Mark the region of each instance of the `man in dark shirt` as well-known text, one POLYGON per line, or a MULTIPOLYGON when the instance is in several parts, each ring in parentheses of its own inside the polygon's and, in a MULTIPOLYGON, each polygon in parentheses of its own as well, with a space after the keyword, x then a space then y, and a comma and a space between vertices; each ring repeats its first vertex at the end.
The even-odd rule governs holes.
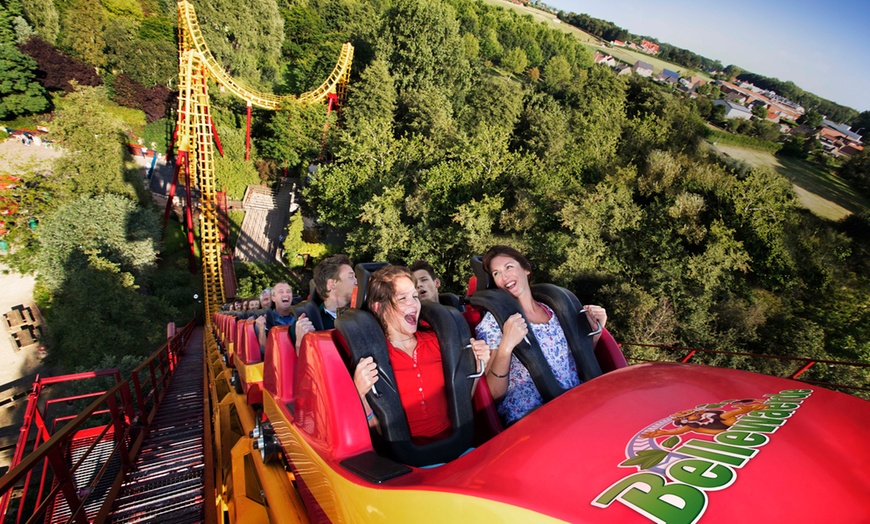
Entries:
MULTIPOLYGON (((350 303, 357 282, 352 263, 347 255, 339 254, 326 258, 315 267, 313 276, 318 295, 323 298, 323 302, 319 307, 323 329, 332 329, 339 309, 347 307, 350 303)), ((313 323, 303 314, 297 320, 294 327, 289 330, 297 353, 299 349, 297 344, 307 332, 315 331, 313 323)))

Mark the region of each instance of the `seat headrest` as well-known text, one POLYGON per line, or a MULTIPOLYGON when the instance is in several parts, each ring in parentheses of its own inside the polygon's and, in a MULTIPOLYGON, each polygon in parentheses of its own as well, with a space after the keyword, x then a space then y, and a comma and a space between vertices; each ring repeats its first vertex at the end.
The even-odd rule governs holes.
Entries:
POLYGON ((297 319, 303 314, 312 322, 315 331, 319 331, 324 330, 323 323, 318 304, 311 300, 307 300, 298 304, 292 305, 291 309, 294 315, 297 319))
POLYGON ((439 299, 439 303, 446 306, 454 308, 458 310, 462 311, 463 307, 460 297, 452 293, 439 293, 438 297, 439 299))
POLYGON ((312 301, 318 305, 320 305, 323 301, 322 297, 319 296, 314 279, 309 280, 309 293, 308 300, 312 301))
POLYGON ((388 262, 367 262, 357 264, 354 269, 357 280, 357 289, 354 302, 350 305, 357 309, 364 309, 368 291, 368 286, 372 273, 388 265, 388 262))
POLYGON ((472 268, 476 277, 476 290, 489 289, 494 289, 497 287, 488 272, 484 270, 482 259, 482 256, 476 255, 470 258, 472 268))

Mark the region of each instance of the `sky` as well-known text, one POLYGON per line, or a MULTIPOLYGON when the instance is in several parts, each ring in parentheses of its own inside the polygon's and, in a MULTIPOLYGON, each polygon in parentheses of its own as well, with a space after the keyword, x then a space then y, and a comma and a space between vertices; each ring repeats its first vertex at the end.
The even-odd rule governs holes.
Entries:
POLYGON ((769 0, 762 2, 746 0, 719 2, 708 0, 673 0, 665 1, 645 0, 542 0, 548 5, 569 12, 582 13, 612 22, 634 34, 650 36, 709 58, 718 60, 725 66, 733 64, 745 70, 786 81, 790 80, 804 90, 842 105, 861 111, 870 110, 870 0, 842 0, 838 2, 801 0, 769 0))

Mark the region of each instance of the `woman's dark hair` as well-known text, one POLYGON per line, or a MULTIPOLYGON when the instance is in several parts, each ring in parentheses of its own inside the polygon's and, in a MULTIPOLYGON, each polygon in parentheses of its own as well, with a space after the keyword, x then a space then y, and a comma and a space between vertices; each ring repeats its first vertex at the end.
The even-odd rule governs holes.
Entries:
POLYGON ((394 301, 396 292, 396 287, 395 282, 400 278, 405 277, 409 279, 416 285, 416 280, 413 275, 406 267, 393 265, 388 265, 372 273, 368 284, 367 305, 368 310, 376 317, 385 333, 387 332, 387 328, 385 320, 387 309, 395 307, 394 301))
POLYGON ((491 275, 491 263, 494 258, 498 256, 504 256, 509 257, 517 261, 524 270, 528 271, 532 271, 532 265, 524 255, 517 250, 509 246, 503 245, 494 245, 482 256, 482 262, 484 270, 491 275))

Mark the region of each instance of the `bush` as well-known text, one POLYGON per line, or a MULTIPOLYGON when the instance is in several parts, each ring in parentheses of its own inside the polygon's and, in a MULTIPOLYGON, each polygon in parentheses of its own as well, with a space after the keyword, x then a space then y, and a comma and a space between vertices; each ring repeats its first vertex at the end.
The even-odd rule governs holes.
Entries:
POLYGON ((756 149, 775 153, 782 148, 782 144, 761 140, 757 138, 741 135, 734 134, 716 130, 708 130, 707 137, 708 141, 713 142, 717 142, 756 149))

